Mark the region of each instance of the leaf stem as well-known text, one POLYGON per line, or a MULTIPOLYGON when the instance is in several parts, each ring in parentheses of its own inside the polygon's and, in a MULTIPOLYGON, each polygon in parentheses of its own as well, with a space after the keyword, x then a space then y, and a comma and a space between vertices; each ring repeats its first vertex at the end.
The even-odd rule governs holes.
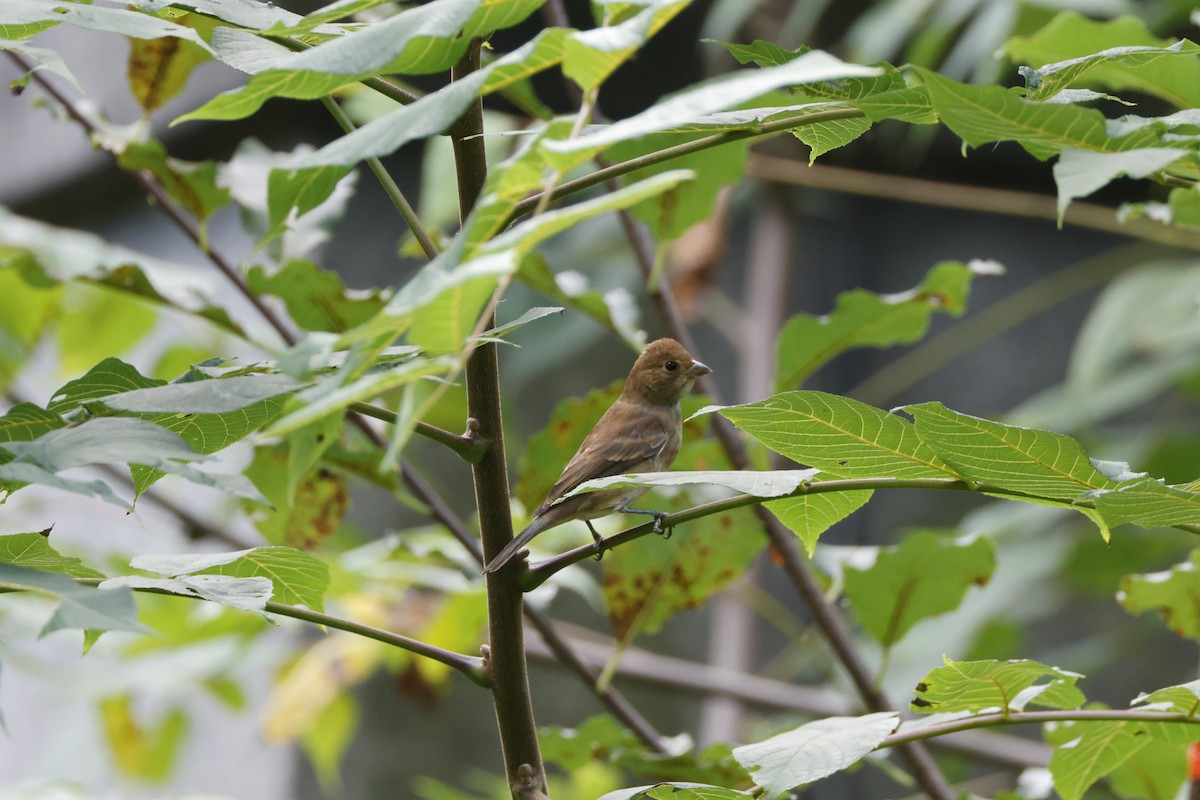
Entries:
MULTIPOLYGON (((401 104, 405 105, 410 104, 420 99, 419 95, 409 91, 398 85, 373 75, 358 82, 401 104)), ((310 50, 313 46, 299 40, 284 36, 264 36, 264 38, 294 51, 310 50)))
POLYGON ((766 137, 808 124, 863 117, 864 113, 857 109, 847 108, 813 112, 786 117, 762 124, 752 129, 723 132, 687 142, 613 164, 576 179, 562 183, 546 192, 531 195, 516 203, 505 224, 532 211, 547 201, 557 199, 640 169, 737 140, 766 137))
MULTIPOLYGON (((459 671, 474 683, 484 688, 490 688, 489 678, 482 658, 469 656, 440 648, 403 635, 372 626, 302 607, 267 600, 263 611, 297 619, 369 638, 436 661, 459 671)), ((133 587, 133 591, 137 592, 204 601, 202 597, 174 592, 154 587, 133 587)), ((76 583, 96 587, 106 579, 100 578, 77 578, 76 583)), ((5 587, 0 587, 0 592, 21 591, 5 587)))
MULTIPOLYGON (((366 158, 367 165, 417 240, 428 259, 432 260, 438 255, 439 250, 420 220, 416 212, 378 157, 371 156, 366 158)), ((355 130, 355 124, 337 102, 332 97, 326 96, 321 98, 323 104, 342 129, 348 134, 355 130)))
MULTIPOLYGON (((917 478, 911 479, 875 478, 834 479, 814 482, 801 486, 789 494, 776 497, 765 497, 743 494, 710 502, 664 516, 661 521, 661 528, 676 527, 686 522, 748 506, 759 506, 765 502, 813 494, 869 490, 910 489, 965 491, 1043 502, 1049 499, 1028 493, 988 484, 969 484, 961 479, 949 478, 917 478)), ((553 557, 530 565, 523 576, 521 583, 524 591, 530 591, 541 585, 559 570, 626 543, 653 533, 655 523, 652 521, 635 526, 603 539, 599 544, 591 543, 580 546, 553 557)), ((1094 508, 1094 501, 1085 499, 1070 503, 1062 501, 1064 507, 1094 508)), ((1177 525, 1172 527, 1192 533, 1200 533, 1200 525, 1177 525)))
POLYGON ((886 738, 876 749, 882 749, 968 730, 1014 724, 1042 723, 1060 721, 1113 721, 1200 724, 1200 718, 1185 713, 1130 710, 1083 709, 1000 713, 986 714, 932 724, 893 734, 886 738))
MULTIPOLYGON (((1041 193, 961 184, 823 165, 810 166, 799 160, 753 153, 748 160, 745 174, 766 181, 944 208, 1044 220, 1057 225, 1057 200, 1052 196, 1041 193)), ((1200 234, 1160 224, 1143 218, 1121 223, 1117 218, 1117 209, 1093 203, 1073 202, 1066 211, 1064 222, 1079 227, 1200 251, 1200 234)))
MULTIPOLYGON (((465 461, 474 464, 479 462, 489 446, 486 440, 479 437, 468 435, 459 435, 424 422, 417 421, 413 431, 423 436, 444 445, 453 451, 465 461)), ((395 424, 398 420, 398 415, 390 410, 362 402, 357 402, 349 406, 349 410, 358 414, 374 418, 390 424, 395 424)))

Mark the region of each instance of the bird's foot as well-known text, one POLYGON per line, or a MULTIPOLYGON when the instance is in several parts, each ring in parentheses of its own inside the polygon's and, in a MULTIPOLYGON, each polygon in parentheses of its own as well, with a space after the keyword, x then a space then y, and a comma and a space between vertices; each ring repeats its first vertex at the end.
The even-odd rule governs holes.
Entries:
POLYGON ((584 520, 593 538, 594 542, 595 555, 594 557, 596 561, 601 561, 604 553, 603 544, 603 538, 594 528, 589 520, 584 520))

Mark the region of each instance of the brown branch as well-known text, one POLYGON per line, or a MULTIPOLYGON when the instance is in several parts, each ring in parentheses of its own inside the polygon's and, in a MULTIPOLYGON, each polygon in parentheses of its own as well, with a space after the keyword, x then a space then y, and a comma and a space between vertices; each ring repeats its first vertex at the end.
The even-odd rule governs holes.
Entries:
MULTIPOLYGON (((525 656, 522 607, 523 599, 518 577, 517 567, 486 574, 489 644, 486 656, 506 773, 514 798, 546 792, 546 778, 537 736, 525 656)), ((473 480, 482 536, 484 558, 490 561, 513 537, 512 520, 504 442, 497 344, 480 342, 468 358, 465 371, 469 415, 478 422, 479 435, 491 444, 487 451, 473 467, 473 480)), ((486 181, 487 165, 483 139, 482 100, 478 97, 450 130, 456 168, 461 221, 466 221, 486 181)), ((452 72, 452 80, 459 81, 480 68, 480 42, 476 39, 452 72)), ((494 311, 482 325, 494 328, 494 311)))
MULTIPOLYGON (((1058 215, 1056 198, 1045 194, 938 181, 822 165, 810 166, 797 160, 752 153, 747 163, 746 174, 766 181, 937 207, 1043 220, 1056 224, 1058 215)), ((1136 219, 1121 223, 1117 218, 1117 209, 1097 204, 1076 201, 1069 206, 1064 217, 1065 224, 1122 236, 1132 237, 1200 251, 1200 235, 1145 219, 1136 219)))
MULTIPOLYGON (((870 668, 862 657, 847 625, 827 598, 797 546, 795 535, 761 504, 754 504, 754 510, 772 546, 782 559, 784 570, 853 683, 867 708, 877 712, 894 710, 890 701, 875 684, 870 668)), ((897 748, 919 786, 936 800, 953 800, 955 794, 928 751, 918 742, 907 742, 897 748)), ((651 300, 667 333, 680 342, 692 353, 698 355, 694 342, 674 303, 667 281, 663 280, 652 292, 651 300)), ((747 452, 731 423, 719 416, 714 421, 714 429, 734 469, 746 469, 751 466, 747 452)), ((642 226, 636 226, 636 232, 628 238, 645 279, 649 281, 653 272, 653 246, 642 226)), ((720 404, 720 395, 712 375, 700 377, 698 389, 720 404)))

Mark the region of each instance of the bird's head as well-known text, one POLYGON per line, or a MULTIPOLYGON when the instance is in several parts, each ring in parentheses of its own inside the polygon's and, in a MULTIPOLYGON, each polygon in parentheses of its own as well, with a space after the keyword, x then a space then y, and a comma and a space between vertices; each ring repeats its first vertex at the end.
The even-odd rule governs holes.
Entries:
POLYGON ((624 391, 625 395, 633 399, 656 405, 672 406, 679 402, 683 395, 689 390, 696 378, 712 372, 710 368, 698 361, 677 341, 664 337, 647 345, 631 369, 624 391))

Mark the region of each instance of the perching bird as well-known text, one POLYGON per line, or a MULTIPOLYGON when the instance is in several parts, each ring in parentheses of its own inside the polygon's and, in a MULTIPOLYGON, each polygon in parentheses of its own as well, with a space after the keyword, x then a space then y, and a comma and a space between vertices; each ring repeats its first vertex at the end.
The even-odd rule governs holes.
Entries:
POLYGON ((654 516, 657 525, 666 512, 631 509, 627 506, 647 491, 645 487, 625 487, 595 491, 561 499, 567 493, 588 480, 609 476, 666 470, 678 454, 682 439, 682 420, 680 401, 697 377, 710 373, 711 369, 695 359, 676 340, 663 338, 647 345, 632 367, 622 393, 592 429, 559 477, 543 504, 535 511, 530 525, 522 531, 489 562, 484 572, 495 572, 515 556, 533 537, 546 530, 571 520, 584 519, 598 546, 601 540, 589 520, 617 512, 648 514, 654 516))

